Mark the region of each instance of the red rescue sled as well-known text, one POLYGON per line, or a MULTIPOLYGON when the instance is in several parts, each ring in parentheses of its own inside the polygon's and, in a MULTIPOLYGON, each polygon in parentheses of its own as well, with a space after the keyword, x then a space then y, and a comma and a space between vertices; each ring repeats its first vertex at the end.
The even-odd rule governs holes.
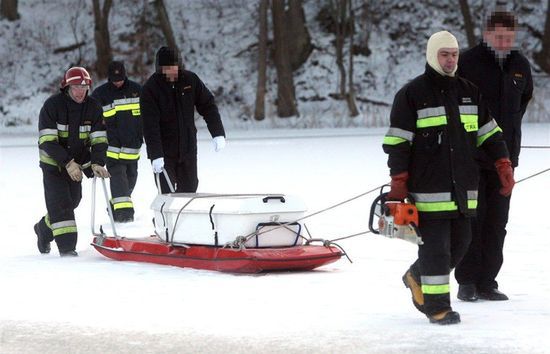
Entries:
POLYGON ((270 271, 307 271, 336 261, 344 255, 341 250, 334 246, 314 245, 300 245, 291 247, 273 248, 251 248, 237 249, 211 246, 193 245, 179 246, 165 242, 155 236, 142 239, 136 239, 95 236, 92 243, 96 250, 105 256, 114 260, 145 262, 182 267, 238 273, 256 273, 270 271))

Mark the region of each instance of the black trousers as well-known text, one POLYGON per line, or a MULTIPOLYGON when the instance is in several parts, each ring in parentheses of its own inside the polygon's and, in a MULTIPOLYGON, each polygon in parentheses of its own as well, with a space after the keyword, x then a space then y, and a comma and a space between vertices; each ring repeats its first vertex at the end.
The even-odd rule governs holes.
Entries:
POLYGON ((110 182, 110 187, 112 199, 113 212, 115 221, 122 221, 134 215, 134 210, 133 203, 131 200, 131 195, 136 184, 138 173, 138 162, 119 162, 108 159, 107 165, 108 170, 111 175, 110 182))
POLYGON ((496 278, 503 263, 503 248, 509 214, 510 198, 502 196, 499 192, 501 185, 498 175, 495 171, 481 170, 478 199, 477 217, 472 221, 472 242, 466 255, 456 268, 455 277, 459 284, 475 284, 478 289, 485 290, 499 287, 496 278))
POLYGON ((65 170, 53 170, 46 168, 42 168, 45 199, 47 210, 47 215, 41 218, 38 226, 43 234, 51 241, 55 240, 60 252, 65 252, 75 250, 77 242, 77 231, 74 212, 81 200, 82 196, 81 182, 76 182, 72 181, 65 170))
MULTIPOLYGON (((197 157, 188 158, 180 162, 178 160, 166 158, 164 160, 165 165, 164 167, 167 172, 174 187, 177 193, 195 193, 198 187, 197 164, 197 157)), ((170 193, 170 190, 163 174, 160 177, 161 191, 163 194, 170 193)))
POLYGON ((449 276, 450 272, 462 258, 466 252, 471 239, 471 223, 469 218, 462 216, 455 219, 444 219, 428 220, 421 218, 419 222, 419 228, 424 244, 419 246, 418 258, 410 268, 416 278, 421 280, 424 299, 424 307, 426 315, 430 316, 451 309, 450 300, 449 276))

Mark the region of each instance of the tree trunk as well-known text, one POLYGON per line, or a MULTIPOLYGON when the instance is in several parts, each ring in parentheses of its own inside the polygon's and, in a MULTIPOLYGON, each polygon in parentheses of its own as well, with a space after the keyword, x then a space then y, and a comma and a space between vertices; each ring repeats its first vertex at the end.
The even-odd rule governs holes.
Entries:
POLYGON ((293 72, 297 69, 307 60, 313 49, 311 42, 311 38, 306 23, 304 10, 301 0, 289 0, 289 8, 287 12, 288 26, 286 26, 289 42, 290 60, 293 72))
POLYGON ((263 120, 265 117, 265 103, 266 81, 267 57, 267 16, 268 0, 260 0, 259 7, 259 29, 258 52, 258 76, 256 96, 254 118, 257 120, 263 120))
POLYGON ((169 47, 173 49, 180 55, 181 55, 178 48, 173 32, 169 17, 163 0, 155 0, 155 6, 157 10, 159 23, 163 33, 165 37, 166 42, 169 47))
POLYGON ((107 77, 109 63, 112 61, 112 52, 110 44, 110 37, 108 25, 109 12, 112 4, 112 0, 105 0, 102 10, 98 0, 93 0, 93 8, 95 25, 94 30, 94 36, 96 47, 96 53, 97 57, 96 66, 96 71, 99 77, 103 78, 107 77))
POLYGON ((468 44, 469 48, 470 48, 476 45, 476 41, 474 33, 474 28, 471 16, 470 9, 468 2, 468 0, 459 0, 460 6, 461 11, 464 19, 464 23, 468 44))
POLYGON ((13 21, 17 20, 21 17, 18 13, 18 0, 1 0, 0 7, 0 17, 5 18, 9 21, 13 21))
POLYGON ((349 38, 350 36, 349 55, 349 71, 348 69, 349 78, 348 83, 349 81, 347 100, 349 111, 351 117, 355 117, 359 115, 359 112, 356 103, 355 97, 355 93, 353 81, 353 51, 354 41, 353 41, 355 29, 355 19, 353 10, 352 5, 352 0, 347 0, 348 7, 350 23, 349 38))
POLYGON ((292 69, 290 61, 288 43, 285 32, 285 0, 272 0, 272 11, 274 38, 275 54, 274 56, 277 74, 277 111, 279 117, 290 117, 298 114, 296 106, 295 95, 295 89, 293 80, 292 69))
POLYGON ((335 23, 336 36, 335 40, 336 58, 336 63, 340 74, 339 77, 339 94, 340 100, 344 98, 346 94, 346 74, 344 65, 343 50, 344 43, 345 39, 346 5, 346 0, 336 0, 336 7, 332 6, 334 15, 335 23))
POLYGON ((547 73, 550 73, 550 0, 549 0, 547 5, 545 25, 544 34, 542 38, 542 48, 540 52, 534 53, 534 60, 540 67, 543 70, 547 73))

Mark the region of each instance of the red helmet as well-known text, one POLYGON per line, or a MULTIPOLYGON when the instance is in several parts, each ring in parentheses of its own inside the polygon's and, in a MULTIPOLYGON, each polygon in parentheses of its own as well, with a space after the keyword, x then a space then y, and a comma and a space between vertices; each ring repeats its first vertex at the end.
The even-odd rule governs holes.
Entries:
POLYGON ((87 85, 92 86, 92 80, 90 75, 87 70, 82 67, 73 67, 67 70, 61 83, 61 88, 65 88, 69 85, 87 85))

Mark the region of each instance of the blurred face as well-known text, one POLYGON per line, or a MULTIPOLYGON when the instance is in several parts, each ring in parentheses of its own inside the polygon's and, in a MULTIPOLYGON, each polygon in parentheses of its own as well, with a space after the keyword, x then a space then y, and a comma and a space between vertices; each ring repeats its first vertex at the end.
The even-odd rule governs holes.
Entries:
POLYGON ((124 82, 124 80, 120 80, 122 81, 113 81, 112 83, 115 87, 119 88, 123 86, 124 82))
POLYGON ((498 24, 493 28, 484 32, 484 38, 485 42, 491 46, 495 50, 503 52, 507 52, 511 50, 515 42, 516 32, 513 28, 504 27, 498 24))
POLYGON ((69 88, 69 94, 72 99, 77 103, 82 103, 86 97, 89 87, 88 85, 70 85, 69 88))
POLYGON ((438 61, 440 66, 444 72, 448 74, 452 74, 456 68, 459 54, 458 48, 441 48, 438 52, 438 61))
POLYGON ((174 66, 162 66, 161 69, 162 74, 166 77, 168 81, 172 82, 177 81, 178 77, 178 66, 176 65, 172 65, 174 66))

